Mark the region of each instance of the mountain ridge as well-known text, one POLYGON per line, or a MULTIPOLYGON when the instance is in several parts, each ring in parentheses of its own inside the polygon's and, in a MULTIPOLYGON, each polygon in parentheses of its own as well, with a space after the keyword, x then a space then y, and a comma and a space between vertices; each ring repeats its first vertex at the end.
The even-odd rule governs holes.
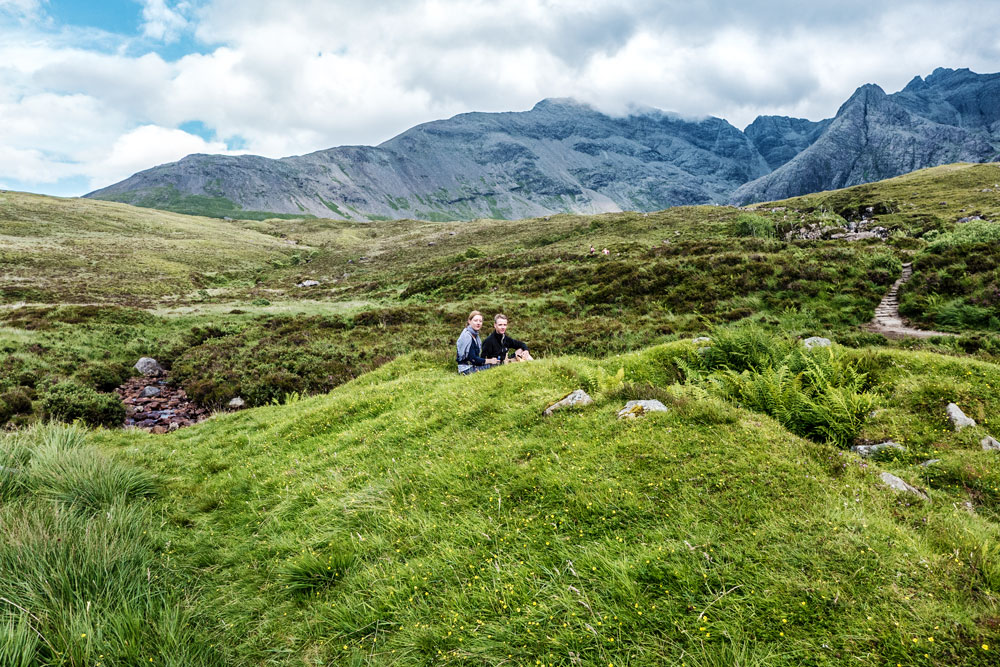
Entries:
POLYGON ((611 116, 570 98, 546 98, 525 112, 470 112, 417 125, 375 146, 342 146, 278 159, 197 154, 144 171, 84 196, 182 212, 228 217, 294 217, 306 215, 358 221, 405 217, 441 221, 479 218, 523 218, 563 212, 596 213, 629 210, 650 211, 683 204, 730 203, 741 204, 772 200, 879 180, 922 168, 956 161, 989 162, 1000 156, 1000 75, 939 68, 925 78, 914 77, 902 91, 888 95, 876 84, 861 85, 832 118, 816 121, 779 116, 760 116, 742 131, 718 117, 687 118, 658 109, 642 108, 624 116, 611 116))

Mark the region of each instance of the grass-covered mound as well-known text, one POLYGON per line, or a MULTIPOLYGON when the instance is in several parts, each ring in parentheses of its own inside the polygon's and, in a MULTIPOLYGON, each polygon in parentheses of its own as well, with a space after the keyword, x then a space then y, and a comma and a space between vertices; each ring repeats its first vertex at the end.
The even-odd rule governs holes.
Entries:
MULTIPOLYGON (((177 583, 195 592, 193 623, 210 631, 230 664, 318 664, 785 665, 824 664, 993 665, 1000 638, 997 453, 980 450, 977 439, 994 426, 1000 368, 990 363, 917 352, 835 349, 810 356, 818 364, 871 378, 866 387, 833 381, 847 391, 871 392, 874 414, 862 416, 862 437, 890 437, 910 448, 905 455, 873 463, 826 443, 800 438, 767 415, 734 405, 716 379, 757 352, 793 354, 747 334, 707 353, 686 340, 596 362, 565 356, 459 378, 444 355, 410 354, 325 395, 217 418, 165 437, 106 431, 95 436, 99 445, 148 468, 165 481, 156 509, 163 522, 155 537, 169 546, 177 583), (624 422, 614 416, 626 398, 659 397, 671 410, 624 422), (580 386, 595 394, 595 405, 541 417, 546 405, 580 386), (881 470, 892 471, 930 494, 930 503, 899 495, 880 484, 881 470), (980 420, 981 427, 953 434, 942 414, 951 399, 980 420), (925 468, 918 464, 931 454, 941 462, 925 468)), ((763 368, 743 363, 748 381, 763 368)), ((795 389, 821 401, 803 380, 795 389)))

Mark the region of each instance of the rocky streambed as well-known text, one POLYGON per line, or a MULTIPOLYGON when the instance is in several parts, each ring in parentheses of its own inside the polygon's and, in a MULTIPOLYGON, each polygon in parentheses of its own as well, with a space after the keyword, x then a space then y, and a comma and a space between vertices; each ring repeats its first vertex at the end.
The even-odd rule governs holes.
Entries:
POLYGON ((135 366, 144 376, 131 378, 115 390, 126 408, 125 427, 141 428, 154 433, 166 433, 198 422, 210 416, 210 411, 191 401, 183 389, 169 384, 164 369, 152 358, 141 358, 135 366))

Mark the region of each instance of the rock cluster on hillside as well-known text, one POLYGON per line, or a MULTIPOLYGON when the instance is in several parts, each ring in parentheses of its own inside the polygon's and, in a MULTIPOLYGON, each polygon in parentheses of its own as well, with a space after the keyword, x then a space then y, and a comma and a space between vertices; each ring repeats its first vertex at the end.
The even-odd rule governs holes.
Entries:
POLYGON ((198 406, 189 400, 184 390, 170 385, 162 378, 139 377, 130 379, 116 390, 126 407, 126 415, 125 426, 145 429, 155 433, 165 433, 181 427, 188 426, 208 417, 210 413, 207 409, 198 406))

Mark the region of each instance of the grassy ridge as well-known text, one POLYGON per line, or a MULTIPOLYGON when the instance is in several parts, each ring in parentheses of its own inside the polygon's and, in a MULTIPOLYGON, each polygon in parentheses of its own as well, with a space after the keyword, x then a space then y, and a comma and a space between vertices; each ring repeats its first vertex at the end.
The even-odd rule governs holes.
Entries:
MULTIPOLYGON (((763 664, 994 664, 998 610, 996 453, 976 451, 969 434, 943 431, 939 400, 930 398, 921 377, 949 386, 971 413, 995 414, 1000 368, 992 364, 898 351, 879 360, 881 405, 868 434, 889 434, 910 444, 912 457, 869 464, 829 446, 798 439, 767 416, 742 410, 714 397, 708 384, 675 385, 680 361, 696 357, 691 343, 679 342, 602 362, 567 357, 461 378, 453 374, 446 359, 421 353, 397 360, 325 396, 218 418, 167 437, 103 432, 99 444, 141 461, 169 481, 162 508, 179 562, 204 592, 198 607, 202 620, 221 619, 234 664, 650 664, 763 664), (672 411, 622 423, 614 416, 630 389, 607 387, 593 407, 542 418, 545 404, 582 385, 596 391, 595 376, 621 366, 630 385, 650 383, 672 411), (933 503, 912 502, 882 487, 875 473, 887 469, 930 491, 933 503), (945 462, 926 470, 912 462, 927 450, 945 462)), ((864 354, 838 348, 836 354, 858 361, 864 354)))

